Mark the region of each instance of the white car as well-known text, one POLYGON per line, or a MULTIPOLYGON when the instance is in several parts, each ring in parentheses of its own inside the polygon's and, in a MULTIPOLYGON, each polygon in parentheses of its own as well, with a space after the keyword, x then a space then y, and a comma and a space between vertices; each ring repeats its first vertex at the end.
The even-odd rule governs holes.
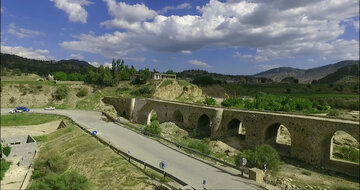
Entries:
POLYGON ((55 110, 55 107, 49 106, 51 107, 47 107, 43 109, 45 110, 55 110))
POLYGON ((16 113, 16 110, 10 110, 9 113, 11 114, 16 113))
POLYGON ((9 112, 10 114, 17 113, 22 113, 24 111, 15 109, 14 110, 10 110, 9 112))

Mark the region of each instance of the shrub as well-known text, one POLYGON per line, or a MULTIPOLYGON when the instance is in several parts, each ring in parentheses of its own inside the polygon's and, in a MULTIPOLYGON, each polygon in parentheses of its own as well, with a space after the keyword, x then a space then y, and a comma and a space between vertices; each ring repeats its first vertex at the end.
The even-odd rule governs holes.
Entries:
POLYGON ((327 115, 330 116, 339 116, 340 115, 340 111, 336 109, 331 109, 328 113, 327 115))
POLYGON ((224 99, 221 104, 222 106, 227 107, 231 107, 242 108, 244 107, 243 102, 243 100, 241 98, 231 97, 227 99, 224 99))
POLYGON ((203 102, 204 104, 209 105, 216 105, 216 100, 214 98, 210 97, 206 97, 204 101, 203 102))
POLYGON ((181 86, 187 86, 192 85, 190 83, 184 80, 178 80, 178 84, 181 86))
POLYGON ((122 93, 123 91, 127 91, 130 89, 127 87, 121 87, 117 89, 116 92, 118 93, 122 93))
POLYGON ((158 121, 158 118, 156 114, 155 114, 151 116, 150 120, 151 122, 156 121, 158 121))
POLYGON ((151 123, 151 124, 146 126, 144 129, 145 134, 147 134, 160 135, 162 131, 158 121, 156 120, 152 122, 151 123))
POLYGON ((9 156, 11 152, 11 147, 9 146, 4 146, 6 147, 2 148, 2 151, 5 156, 9 156))
POLYGON ((311 176, 313 174, 309 171, 302 171, 301 173, 308 176, 311 176))
MULTIPOLYGON (((260 169, 264 169, 264 164, 266 164, 268 169, 275 171, 278 171, 279 168, 280 158, 276 150, 270 146, 268 145, 260 145, 255 148, 255 150, 247 150, 241 153, 240 153, 236 156, 236 160, 237 160, 243 157, 247 159, 247 166, 250 167, 256 167, 260 169)), ((235 163, 238 164, 240 163, 235 163)))
POLYGON ((148 96, 152 94, 153 92, 153 88, 152 90, 149 86, 145 85, 146 86, 143 86, 136 90, 130 93, 137 96, 143 95, 141 96, 148 96))
POLYGON ((11 96, 10 101, 11 104, 15 102, 15 98, 13 96, 12 98, 11 96))
POLYGON ((79 97, 85 97, 88 93, 88 89, 84 88, 82 88, 77 92, 76 96, 79 97))
POLYGON ((350 161, 359 163, 359 152, 356 148, 352 147, 341 147, 339 151, 341 153, 337 156, 341 159, 347 160, 350 161))
POLYGON ((55 99, 60 100, 65 99, 68 95, 69 90, 67 86, 61 85, 63 86, 59 86, 53 95, 55 99))
POLYGON ((173 80, 170 80, 169 79, 162 81, 162 83, 160 85, 160 87, 165 87, 172 84, 173 82, 173 80))
POLYGON ((51 170, 52 171, 56 173, 61 173, 65 171, 67 169, 68 165, 68 160, 67 160, 64 158, 58 155, 53 155, 55 156, 50 157, 47 162, 48 165, 51 170))
POLYGON ((50 190, 54 189, 63 190, 86 190, 90 188, 88 180, 86 177, 74 171, 70 171, 72 172, 67 172, 60 175, 58 174, 50 174, 39 180, 32 183, 28 190, 36 190, 40 189, 45 190, 50 190))
POLYGON ((205 154, 210 154, 211 152, 211 146, 207 143, 201 140, 193 139, 192 140, 188 142, 187 146, 190 148, 197 150, 205 154))

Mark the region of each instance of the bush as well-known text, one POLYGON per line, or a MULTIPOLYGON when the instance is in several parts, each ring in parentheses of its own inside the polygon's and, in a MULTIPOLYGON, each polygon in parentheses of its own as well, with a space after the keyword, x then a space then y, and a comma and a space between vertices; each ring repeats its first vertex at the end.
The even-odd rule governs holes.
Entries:
POLYGON ((216 105, 216 100, 214 98, 210 97, 206 97, 204 101, 203 102, 204 104, 209 105, 216 105))
POLYGON ((11 152, 11 147, 9 146, 4 146, 6 147, 2 148, 2 151, 5 156, 9 156, 11 152))
POLYGON ((350 161, 359 163, 359 152, 356 148, 352 147, 341 147, 339 151, 340 153, 337 157, 341 159, 347 160, 350 161))
POLYGON ((11 162, 5 161, 6 160, 1 160, 1 164, 0 165, 1 165, 1 169, 0 180, 2 180, 4 176, 6 171, 10 168, 11 162))
POLYGON ((11 104, 15 102, 15 98, 13 96, 12 98, 11 96, 10 101, 11 104))
POLYGON ((153 92, 153 88, 152 90, 149 86, 145 85, 147 86, 143 86, 136 90, 130 93, 137 96, 143 95, 141 96, 148 96, 152 94, 153 92))
POLYGON ((330 116, 339 116, 340 115, 340 111, 336 109, 331 109, 328 113, 327 115, 330 116))
POLYGON ((162 83, 160 85, 160 87, 165 87, 172 84, 173 82, 173 80, 170 80, 169 79, 162 81, 162 83))
POLYGON ((62 157, 57 154, 51 153, 47 154, 38 156, 40 157, 35 161, 34 166, 35 171, 38 171, 39 175, 46 175, 50 173, 61 173, 65 171, 68 167, 68 160, 62 157))
POLYGON ((146 126, 144 129, 145 134, 147 134, 160 135, 162 131, 158 121, 156 120, 152 122, 151 123, 151 124, 146 126))
POLYGON ((187 86, 192 85, 190 83, 184 80, 178 80, 178 84, 181 86, 187 86))
POLYGON ((205 154, 210 154, 211 152, 211 146, 207 143, 201 140, 193 139, 189 142, 188 141, 187 147, 197 150, 205 154))
POLYGON ((84 88, 81 88, 77 94, 75 95, 78 97, 85 97, 88 93, 88 89, 84 88))
POLYGON ((308 176, 311 176, 313 174, 309 171, 302 171, 301 173, 308 176))
POLYGON ((55 189, 60 190, 86 190, 90 188, 90 186, 87 178, 84 176, 74 171, 70 171, 72 172, 67 172, 60 175, 58 174, 50 174, 39 180, 32 183, 28 190, 36 190, 40 189, 45 190, 51 190, 55 189))
MULTIPOLYGON (((247 166, 250 167, 256 167, 260 169, 264 169, 264 164, 266 164, 268 169, 275 171, 278 171, 279 168, 280 158, 276 150, 270 146, 268 145, 261 145, 256 147, 254 151, 252 150, 248 150, 244 152, 240 153, 236 156, 236 160, 237 160, 243 157, 247 159, 247 166)), ((236 162, 236 164, 240 164, 238 163, 236 162)))
POLYGON ((151 116, 150 120, 151 122, 156 121, 158 121, 158 118, 156 114, 155 114, 151 116))
POLYGON ((68 96, 69 88, 67 86, 61 85, 63 86, 59 86, 53 95, 55 99, 60 100, 64 99, 68 96))
POLYGON ((227 107, 231 107, 242 108, 244 107, 243 102, 243 100, 241 98, 231 97, 227 99, 224 99, 221 104, 222 106, 227 107))

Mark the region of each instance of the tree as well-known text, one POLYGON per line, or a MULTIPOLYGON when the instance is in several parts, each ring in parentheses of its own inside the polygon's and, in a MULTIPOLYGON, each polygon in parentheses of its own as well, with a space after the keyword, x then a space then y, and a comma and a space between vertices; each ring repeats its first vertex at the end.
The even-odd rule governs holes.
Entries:
POLYGON ((68 80, 68 77, 66 73, 64 72, 57 72, 54 74, 54 78, 55 80, 66 81, 68 80))
POLYGON ((9 146, 4 146, 6 147, 2 148, 2 151, 5 156, 9 156, 11 152, 11 147, 9 146))
POLYGON ((165 73, 168 74, 174 74, 176 73, 172 70, 169 70, 165 73))

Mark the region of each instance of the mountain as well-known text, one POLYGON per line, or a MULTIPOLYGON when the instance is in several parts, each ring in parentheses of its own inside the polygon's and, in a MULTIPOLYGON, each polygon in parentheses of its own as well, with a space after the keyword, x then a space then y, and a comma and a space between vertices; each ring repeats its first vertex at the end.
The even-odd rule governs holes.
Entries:
POLYGON ((287 77, 293 77, 299 79, 299 82, 304 83, 310 83, 314 80, 318 80, 324 77, 329 74, 336 72, 339 69, 346 66, 350 65, 359 64, 359 60, 346 60, 333 64, 331 64, 320 67, 309 69, 300 69, 288 67, 282 67, 273 69, 253 75, 253 76, 258 77, 262 77, 269 78, 273 80, 278 82, 287 77))
POLYGON ((359 64, 353 64, 355 65, 350 65, 343 67, 339 69, 335 72, 328 75, 318 80, 318 83, 338 83, 355 82, 359 82, 359 64))
POLYGON ((70 59, 72 60, 49 61, 30 59, 22 57, 15 55, 5 54, 1 53, 1 69, 5 68, 13 70, 19 69, 23 73, 36 73, 40 75, 44 75, 53 74, 60 71, 68 73, 79 73, 83 74, 86 73, 88 69, 94 69, 96 68, 88 63, 89 62, 70 59))

